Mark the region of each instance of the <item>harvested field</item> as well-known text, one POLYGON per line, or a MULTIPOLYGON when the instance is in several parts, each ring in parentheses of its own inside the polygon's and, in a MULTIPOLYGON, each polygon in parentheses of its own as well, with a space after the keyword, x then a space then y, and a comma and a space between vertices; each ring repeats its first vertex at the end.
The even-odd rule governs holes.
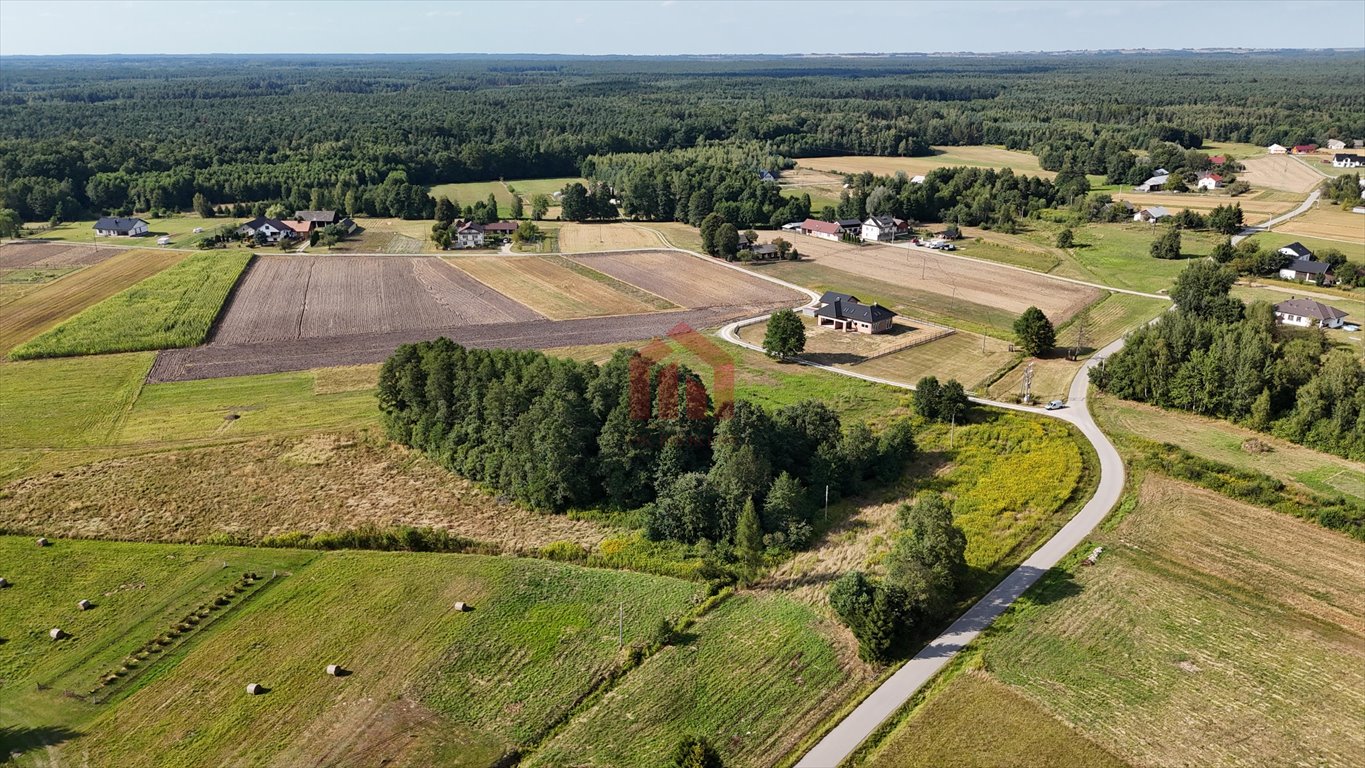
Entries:
POLYGON ((546 258, 528 257, 485 256, 481 257, 447 259, 450 263, 491 288, 552 319, 563 319, 648 312, 655 308, 601 281, 594 280, 546 258))
POLYGON ((1344 211, 1337 207, 1319 204, 1315 208, 1276 227, 1273 231, 1278 232, 1339 241, 1358 246, 1365 245, 1365 215, 1344 211))
MULTIPOLYGON (((894 319, 892 330, 882 334, 853 333, 818 327, 814 318, 801 316, 806 332, 806 343, 802 358, 813 362, 827 365, 858 364, 892 354, 955 333, 952 329, 921 322, 913 319, 899 316, 894 319)), ((758 345, 762 344, 766 331, 766 323, 757 323, 740 328, 738 335, 742 340, 758 345)))
POLYGON ((1296 158, 1286 155, 1274 155, 1264 154, 1254 157, 1249 157, 1240 161, 1246 170, 1238 176, 1256 188, 1267 188, 1306 194, 1323 181, 1324 176, 1296 158))
POLYGON ((495 292, 436 258, 273 256, 259 258, 249 267, 212 338, 218 344, 240 344, 343 336, 421 328, 433 328, 537 319, 541 316, 495 292))
POLYGON ((851 245, 793 233, 789 238, 795 243, 805 262, 900 286, 942 295, 1005 311, 1017 315, 1029 306, 1037 306, 1056 324, 1062 323, 1082 308, 1099 298, 1100 290, 1050 279, 1018 270, 994 266, 924 249, 910 249, 886 245, 851 245))
POLYGON ((1235 198, 1220 194, 1173 193, 1161 192, 1142 193, 1127 191, 1120 191, 1112 194, 1113 199, 1129 202, 1139 208, 1158 206, 1165 207, 1174 213, 1182 209, 1189 209, 1202 213, 1206 213, 1221 205, 1239 204, 1243 208, 1245 221, 1249 224, 1292 210, 1303 199, 1294 200, 1272 199, 1268 200, 1258 199, 1245 195, 1235 198))
POLYGON ((926 376, 935 376, 942 381, 955 379, 974 392, 984 380, 1016 359, 1016 354, 1009 351, 1008 344, 998 339, 960 331, 953 334, 892 354, 847 366, 856 372, 911 384, 926 376))
POLYGON ((934 154, 926 157, 898 157, 848 156, 817 158, 802 158, 797 166, 841 174, 871 172, 877 175, 893 175, 899 170, 912 175, 925 174, 937 168, 963 166, 971 167, 1012 168, 1016 173, 1048 178, 1055 178, 1055 172, 1042 170, 1037 157, 1029 153, 990 146, 955 146, 951 147, 934 147, 934 154))
POLYGON ((130 249, 50 283, 7 303, 0 317, 0 354, 50 328, 65 319, 180 261, 188 254, 182 251, 130 249))
POLYGON ((1115 528, 1094 537, 1106 550, 1096 566, 1072 570, 1048 581, 1018 607, 1008 629, 988 638, 984 651, 986 669, 1076 727, 1102 747, 1139 765, 1249 766, 1254 765, 1356 766, 1365 750, 1365 544, 1306 522, 1150 473, 1143 479, 1137 506, 1115 528))
POLYGON ((600 525, 559 515, 544 515, 496 499, 472 483, 446 471, 420 454, 382 440, 349 433, 323 433, 114 459, 12 482, 0 496, 0 529, 70 537, 169 542, 201 542, 218 533, 252 544, 265 537, 301 532, 310 534, 402 525, 437 528, 511 551, 534 548, 559 540, 572 540, 592 549, 608 533, 600 525))
POLYGON ((259 343, 214 343, 190 349, 166 350, 159 353, 148 378, 151 383, 196 380, 383 362, 400 344, 429 340, 442 335, 466 347, 536 349, 636 341, 664 335, 680 322, 697 329, 709 328, 784 305, 770 302, 766 307, 718 307, 709 309, 555 321, 545 319, 526 321, 424 328, 321 338, 299 338, 259 343))
MULTIPOLYGON (((693 309, 736 305, 759 306, 785 303, 792 305, 806 303, 807 297, 799 293, 702 259, 675 251, 640 251, 634 252, 576 255, 573 260, 659 296, 675 304, 693 309)), ((649 236, 658 237, 650 231, 649 236)))
POLYGON ((669 247, 667 243, 656 233, 643 227, 622 223, 612 223, 590 224, 566 222, 559 229, 559 248, 562 253, 580 253, 620 249, 669 247))
POLYGON ((38 268, 80 267, 93 265, 120 253, 122 249, 60 243, 23 242, 0 244, 0 276, 12 270, 38 268))

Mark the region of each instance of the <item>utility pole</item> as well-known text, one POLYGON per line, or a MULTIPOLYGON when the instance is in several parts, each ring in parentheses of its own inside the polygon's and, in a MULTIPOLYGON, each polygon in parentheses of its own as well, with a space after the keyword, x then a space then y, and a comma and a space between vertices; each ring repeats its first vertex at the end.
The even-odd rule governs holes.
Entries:
POLYGON ((1026 367, 1023 376, 1023 403, 1027 405, 1031 403, 1031 385, 1034 369, 1034 363, 1030 362, 1026 367))
POLYGON ((825 486, 824 513, 824 521, 827 525, 828 519, 829 491, 829 486, 827 483, 825 486))
POLYGON ((956 415, 955 410, 952 415, 950 431, 950 450, 954 447, 955 435, 955 421, 956 415))
POLYGON ((623 601, 618 604, 618 647, 621 648, 624 646, 623 611, 623 601))

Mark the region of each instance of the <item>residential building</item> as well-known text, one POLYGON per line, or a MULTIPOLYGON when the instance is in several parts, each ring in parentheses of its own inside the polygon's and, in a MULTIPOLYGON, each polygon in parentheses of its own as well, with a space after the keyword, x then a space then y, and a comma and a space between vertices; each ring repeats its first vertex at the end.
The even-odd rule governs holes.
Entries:
POLYGON ((1155 223, 1161 219, 1170 216, 1169 211, 1163 207, 1159 206, 1141 209, 1133 215, 1133 221, 1155 223))
POLYGON ((1272 144, 1267 149, 1268 154, 1287 154, 1288 151, 1286 147, 1278 144, 1272 144))
POLYGON ((313 229, 311 222, 296 220, 282 220, 283 224, 294 232, 298 236, 307 236, 313 229))
POLYGON ((1304 246, 1299 242, 1295 241, 1284 246, 1278 249, 1277 253, 1292 259, 1310 261, 1315 260, 1315 256, 1311 250, 1304 246))
POLYGON ((148 223, 140 218, 118 217, 100 217, 93 227, 97 236, 110 237, 108 236, 129 237, 144 236, 148 234, 148 223))
POLYGON ((752 246, 749 250, 750 258, 757 260, 770 260, 779 258, 780 256, 777 246, 771 243, 759 243, 752 246))
POLYGON ((1279 270, 1279 275, 1282 279, 1317 283, 1328 287, 1336 281, 1329 264, 1313 259, 1297 259, 1279 270))
POLYGON ((760 181, 767 182, 777 182, 777 176, 769 170, 764 169, 758 172, 760 181))
POLYGON ((306 233, 338 222, 339 218, 336 212, 331 210, 300 210, 295 212, 294 217, 295 222, 304 223, 308 226, 302 232, 306 233))
POLYGON ((1304 298, 1292 298, 1275 305, 1275 314, 1277 321, 1283 324, 1304 327, 1314 327, 1337 328, 1341 326, 1347 313, 1318 301, 1304 298))
POLYGON ((1316 152, 1319 146, 1315 144, 1307 144, 1305 145, 1297 145, 1293 147, 1292 152, 1294 154, 1312 154, 1316 152))
POLYGON ((800 231, 802 234, 832 240, 839 240, 843 231, 837 223, 808 218, 801 224, 800 231))
POLYGON ((1339 139, 1329 139, 1325 147, 1330 150, 1338 150, 1346 148, 1346 142, 1339 139))
POLYGON ((1342 153, 1338 153, 1333 156, 1332 165, 1339 168, 1346 168, 1361 167, 1365 162, 1361 156, 1352 154, 1342 153))
POLYGON ((875 303, 869 305, 861 303, 855 296, 828 291, 820 299, 820 306, 812 312, 819 327, 826 327, 834 330, 870 334, 884 333, 891 330, 896 313, 875 303))
POLYGON ((486 235, 501 238, 510 238, 517 228, 518 224, 514 222, 504 221, 496 221, 482 226, 486 235))
POLYGON ((926 180, 925 175, 915 175, 910 178, 910 183, 919 184, 924 184, 926 180))
POLYGON ((909 227, 906 221, 886 215, 871 216, 860 225, 860 236, 865 241, 892 241, 907 234, 909 227))
POLYGON ((1214 190, 1222 187, 1222 176, 1218 174, 1208 173, 1204 173, 1199 176, 1197 183, 1197 188, 1203 190, 1214 190))
POLYGON ((485 244, 485 226, 477 223, 471 222, 460 225, 456 230, 456 236, 453 244, 455 248, 459 249, 481 247, 485 244))
POLYGON ((261 216, 245 223, 238 228, 238 233, 244 234, 267 243, 275 243, 283 239, 293 239, 298 233, 282 220, 261 216))
POLYGON ((860 235, 862 226, 862 221, 858 219, 839 219, 834 222, 838 225, 843 235, 851 235, 856 236, 860 235))

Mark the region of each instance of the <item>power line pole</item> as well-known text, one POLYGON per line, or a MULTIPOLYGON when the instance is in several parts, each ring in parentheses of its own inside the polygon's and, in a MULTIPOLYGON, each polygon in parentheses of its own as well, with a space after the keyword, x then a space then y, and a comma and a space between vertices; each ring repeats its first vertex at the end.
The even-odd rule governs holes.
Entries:
POLYGON ((1023 376, 1023 403, 1027 405, 1031 403, 1031 386, 1034 370, 1034 363, 1030 362, 1026 367, 1023 376))
POLYGON ((618 602, 618 648, 622 648, 624 644, 623 613, 623 602, 618 602))

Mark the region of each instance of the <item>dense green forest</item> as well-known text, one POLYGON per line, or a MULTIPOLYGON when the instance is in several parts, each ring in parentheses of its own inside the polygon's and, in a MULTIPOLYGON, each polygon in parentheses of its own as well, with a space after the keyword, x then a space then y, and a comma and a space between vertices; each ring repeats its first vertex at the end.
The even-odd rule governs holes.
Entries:
POLYGON ((810 489, 827 487, 833 498, 897 478, 916 450, 909 422, 896 421, 877 436, 863 423, 844 425, 837 413, 823 403, 807 401, 770 412, 745 401, 721 405, 719 414, 700 378, 683 366, 655 364, 631 350, 620 350, 603 366, 552 358, 538 351, 468 350, 446 339, 401 346, 381 369, 378 397, 386 430, 393 439, 426 452, 444 466, 539 508, 554 510, 600 506, 622 510, 643 509, 645 530, 653 539, 732 545, 737 548, 800 547, 808 541, 815 504, 810 489))
POLYGON ((1237 272, 1208 260, 1195 261, 1179 275, 1171 294, 1177 308, 1154 323, 1132 331, 1125 346, 1093 371, 1091 379, 1100 389, 1124 398, 1231 420, 1321 450, 1365 461, 1365 371, 1353 351, 1334 348, 1321 329, 1294 329, 1276 325, 1272 305, 1259 301, 1248 306, 1228 294, 1237 272))
POLYGON ((783 158, 840 154, 921 155, 933 145, 996 144, 1032 150, 1048 168, 1120 174, 1128 171, 1111 165, 1121 148, 1147 148, 1153 140, 1194 148, 1209 139, 1289 144, 1365 135, 1365 97, 1355 52, 952 57, 758 58, 753 59, 385 56, 7 57, 0 73, 0 204, 33 221, 100 211, 189 207, 196 192, 216 204, 270 200, 403 216, 412 207, 405 189, 377 190, 383 185, 574 175, 588 156, 687 149, 708 142, 755 142, 783 158))

